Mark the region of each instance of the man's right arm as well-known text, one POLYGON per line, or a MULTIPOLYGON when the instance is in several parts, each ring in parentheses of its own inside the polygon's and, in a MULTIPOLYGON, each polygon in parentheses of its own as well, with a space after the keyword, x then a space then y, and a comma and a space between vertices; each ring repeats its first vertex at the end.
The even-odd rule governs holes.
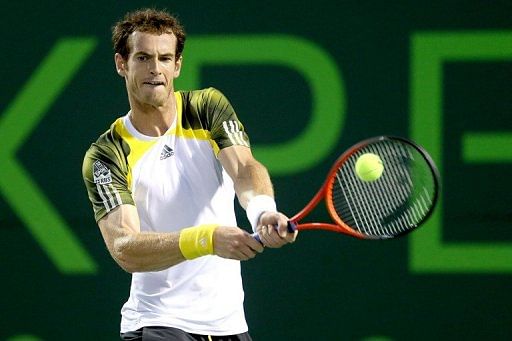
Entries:
POLYGON ((135 206, 128 204, 124 204, 115 208, 104 217, 98 221, 98 224, 107 247, 111 255, 121 268, 130 273, 136 272, 157 271, 167 268, 180 263, 186 260, 181 252, 179 245, 179 232, 173 233, 163 233, 147 232, 141 233, 138 214, 135 206))
MULTIPOLYGON (((115 208, 104 217, 98 221, 101 232, 110 253, 116 262, 126 271, 131 273, 136 272, 159 271, 180 263, 186 260, 180 248, 180 232, 163 233, 153 232, 141 232, 138 214, 135 205, 124 204, 115 208)), ((213 253, 224 258, 240 260, 247 260, 252 258, 258 253, 263 251, 263 247, 247 232, 237 227, 217 226, 213 233, 213 253)))

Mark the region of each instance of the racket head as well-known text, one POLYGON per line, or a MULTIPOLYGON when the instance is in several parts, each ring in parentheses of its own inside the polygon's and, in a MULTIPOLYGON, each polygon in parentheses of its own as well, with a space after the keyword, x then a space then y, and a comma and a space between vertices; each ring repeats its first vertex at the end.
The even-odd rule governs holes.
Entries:
POLYGON ((324 192, 327 209, 337 228, 330 224, 319 224, 308 228, 322 228, 351 235, 363 239, 388 239, 402 236, 412 231, 424 223, 431 215, 438 200, 440 183, 438 170, 429 154, 420 146, 411 141, 400 137, 378 136, 363 141, 353 146, 340 156, 331 169, 324 185, 324 192), (367 153, 376 154, 382 161, 384 168, 381 176, 373 181, 362 181, 355 172, 355 163, 360 156, 367 153))

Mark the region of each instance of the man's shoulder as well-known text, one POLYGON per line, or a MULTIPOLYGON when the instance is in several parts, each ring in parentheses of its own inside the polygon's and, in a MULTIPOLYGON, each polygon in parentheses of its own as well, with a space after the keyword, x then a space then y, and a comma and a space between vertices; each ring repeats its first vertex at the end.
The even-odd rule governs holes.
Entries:
POLYGON ((209 102, 213 100, 217 100, 225 97, 219 89, 212 87, 207 88, 192 90, 181 90, 177 92, 181 95, 185 102, 209 102))
POLYGON ((218 92, 219 90, 213 87, 207 87, 207 88, 188 90, 180 90, 176 91, 184 95, 191 96, 195 96, 208 95, 209 93, 218 92))
POLYGON ((113 122, 107 130, 98 137, 96 141, 91 144, 86 152, 86 156, 91 156, 101 154, 111 154, 116 152, 120 148, 122 148, 122 138, 119 132, 119 129, 122 122, 122 118, 118 118, 113 122))

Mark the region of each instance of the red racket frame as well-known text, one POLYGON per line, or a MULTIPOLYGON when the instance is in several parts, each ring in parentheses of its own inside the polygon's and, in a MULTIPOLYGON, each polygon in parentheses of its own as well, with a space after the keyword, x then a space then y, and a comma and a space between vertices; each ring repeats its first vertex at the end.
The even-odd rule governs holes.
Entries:
POLYGON ((296 230, 325 230, 350 235, 357 238, 364 239, 368 239, 368 236, 358 232, 349 227, 337 214, 332 202, 329 198, 331 197, 336 174, 341 165, 344 164, 347 159, 358 150, 367 145, 376 141, 385 139, 385 137, 379 137, 377 138, 367 139, 356 144, 342 154, 335 162, 331 168, 322 187, 319 190, 306 206, 297 214, 290 218, 290 220, 295 226, 296 230), (328 223, 300 223, 298 222, 311 212, 319 203, 323 199, 325 199, 327 210, 330 216, 336 224, 328 223))

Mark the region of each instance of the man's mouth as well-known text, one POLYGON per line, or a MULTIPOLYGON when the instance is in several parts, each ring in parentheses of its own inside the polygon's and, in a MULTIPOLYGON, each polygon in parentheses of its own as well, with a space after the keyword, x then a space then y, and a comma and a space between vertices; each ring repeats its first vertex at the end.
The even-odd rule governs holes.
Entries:
POLYGON ((143 82, 144 85, 157 86, 161 85, 165 85, 166 84, 162 81, 147 81, 143 82))

